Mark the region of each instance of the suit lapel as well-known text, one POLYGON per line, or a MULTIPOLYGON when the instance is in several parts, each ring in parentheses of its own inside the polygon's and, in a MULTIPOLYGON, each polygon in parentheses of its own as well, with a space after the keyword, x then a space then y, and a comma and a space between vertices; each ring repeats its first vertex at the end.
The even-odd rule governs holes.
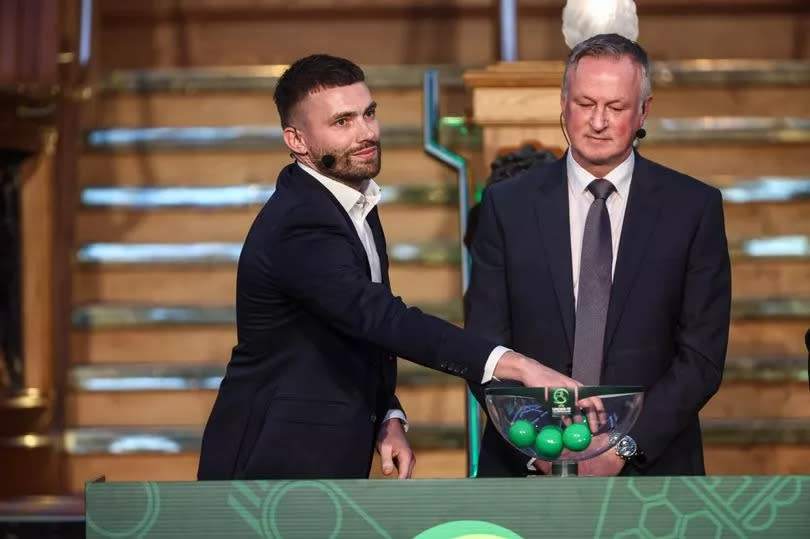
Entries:
POLYGON ((550 268, 554 289, 562 319, 570 353, 573 349, 573 338, 575 314, 570 239, 569 205, 565 161, 564 157, 550 166, 550 172, 545 175, 537 192, 538 202, 535 206, 537 213, 538 223, 547 261, 550 268))
POLYGON ((382 227, 378 213, 378 208, 376 205, 367 216, 367 221, 371 229, 380 263, 380 269, 382 281, 386 286, 390 287, 388 272, 389 261, 388 260, 386 243, 382 227))
POLYGON ((310 203, 322 203, 328 201, 337 211, 343 223, 348 229, 353 249, 358 257, 365 262, 367 276, 371 277, 370 268, 365 250, 349 215, 330 191, 320 182, 294 163, 283 170, 279 178, 280 183, 286 172, 291 176, 289 181, 283 181, 287 187, 301 191, 310 203))
POLYGON ((626 208, 617 258, 606 324, 605 341, 605 350, 608 350, 629 295, 642 264, 644 255, 660 211, 662 197, 656 196, 659 186, 651 175, 648 161, 636 154, 633 176, 626 208))

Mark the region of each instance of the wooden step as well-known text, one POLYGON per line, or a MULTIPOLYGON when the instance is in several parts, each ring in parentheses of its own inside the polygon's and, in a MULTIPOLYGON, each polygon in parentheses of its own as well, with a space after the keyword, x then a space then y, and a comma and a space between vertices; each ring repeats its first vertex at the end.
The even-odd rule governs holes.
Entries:
MULTIPOLYGON (((174 327, 195 326, 200 327, 223 326, 232 326, 236 319, 235 307, 230 305, 204 306, 133 303, 97 303, 73 307, 72 321, 73 327, 87 330, 105 330, 129 327, 147 328, 152 327, 174 327)), ((412 305, 430 314, 449 320, 460 320, 462 315, 462 302, 460 298, 445 302, 426 302, 412 305)))
POLYGON ((759 259, 748 257, 734 257, 732 261, 732 290, 735 298, 750 298, 765 297, 770 295, 787 297, 792 296, 810 297, 810 262, 807 258, 783 259, 759 259))
POLYGON ((705 181, 717 176, 742 174, 754 176, 771 175, 796 176, 807 175, 808 146, 797 144, 774 145, 761 143, 740 144, 724 143, 683 143, 668 145, 644 145, 639 149, 642 156, 684 173, 705 181))
POLYGON ((730 202, 724 205, 727 238, 732 242, 764 236, 795 235, 810 236, 810 198, 785 203, 773 202, 734 204, 730 202))
MULTIPOLYGON (((288 66, 278 65, 209 66, 194 68, 127 70, 113 70, 102 73, 96 90, 102 96, 113 94, 196 94, 273 92, 279 78, 288 66)), ((693 89, 709 89, 803 88, 810 85, 810 62, 806 60, 777 59, 773 60, 745 58, 737 59, 701 59, 663 61, 652 59, 650 63, 651 76, 655 90, 680 88, 686 91, 693 89)), ((463 77, 466 72, 481 67, 455 64, 435 64, 423 65, 402 63, 391 65, 363 65, 366 83, 372 88, 387 89, 417 89, 422 87, 425 69, 434 69, 438 71, 439 84, 442 89, 455 90, 464 87, 463 77)))
MULTIPOLYGON (((80 189, 79 200, 82 208, 120 208, 149 210, 153 209, 186 208, 228 209, 254 206, 259 207, 271 197, 276 187, 271 183, 252 183, 216 186, 182 185, 149 187, 108 185, 84 186, 80 189)), ((799 201, 810 198, 810 177, 778 177, 740 178, 724 176, 706 178, 706 182, 719 188, 726 202, 732 204, 770 203, 799 201)), ((458 186, 446 182, 418 184, 406 182, 400 185, 386 185, 381 194, 380 204, 453 205, 458 203, 458 186)))
MULTIPOLYGON (((235 295, 236 267, 211 267, 199 266, 192 268, 170 268, 164 269, 151 267, 119 268, 90 268, 74 271, 72 276, 73 290, 73 301, 77 304, 99 302, 137 302, 206 305, 226 305, 234 302, 235 295)), ((461 277, 457 266, 422 266, 411 264, 391 264, 389 272, 393 292, 403 297, 407 302, 446 301, 459 297, 461 293, 461 277)))
MULTIPOLYGON (((97 269, 101 267, 125 269, 137 268, 142 269, 155 268, 194 268, 200 266, 214 268, 219 266, 228 267, 236 267, 243 245, 235 242, 200 242, 198 243, 92 243, 83 245, 76 253, 76 261, 84 268, 97 269)), ((411 264, 429 266, 459 265, 461 256, 459 242, 448 241, 446 242, 402 242, 392 243, 387 249, 390 264, 411 264)))
MULTIPOLYGON (((275 192, 275 185, 254 183, 216 186, 184 185, 147 187, 107 185, 85 186, 80 189, 79 200, 82 208, 146 210, 181 208, 231 209, 262 206, 275 192)), ((719 187, 726 203, 732 204, 773 203, 795 202, 810 199, 810 178, 775 177, 743 178, 716 176, 707 179, 707 183, 719 187)), ((447 182, 418 184, 407 183, 399 185, 386 185, 381 195, 380 205, 401 204, 432 206, 437 205, 451 206, 458 204, 458 186, 447 182)), ((750 249, 766 247, 751 244, 750 249)))
MULTIPOLYGON (((212 126, 280 124, 271 90, 263 92, 229 92, 180 94, 176 93, 122 94, 103 94, 92 103, 87 105, 82 118, 83 125, 87 127, 192 126, 206 125, 212 126)), ((396 89, 376 88, 370 84, 371 93, 377 103, 377 117, 382 124, 422 125, 422 92, 421 83, 413 87, 396 89)), ((463 117, 469 105, 465 91, 462 87, 442 88, 439 106, 442 113, 463 117)))
MULTIPOLYGON (((99 85, 97 99, 86 105, 82 117, 84 126, 217 125, 279 123, 271 95, 279 76, 287 66, 282 65, 244 67, 115 71, 105 73, 99 85)), ((799 117, 810 117, 810 62, 775 60, 703 60, 651 62, 655 100, 653 109, 656 116, 673 117, 704 115, 771 115, 773 103, 780 103, 780 114, 799 117)), ((443 115, 465 115, 470 104, 462 82, 463 73, 475 66, 394 65, 390 66, 363 66, 368 84, 380 106, 378 112, 382 123, 420 124, 422 115, 421 93, 424 70, 437 67, 440 79, 440 109, 443 115)))
MULTIPOLYGON (((810 121, 799 118, 741 117, 698 117, 694 118, 650 118, 646 124, 649 134, 640 148, 642 155, 700 178, 728 175, 743 176, 801 176, 806 173, 806 161, 810 144, 810 121)), ((148 185, 168 180, 152 171, 156 166, 149 166, 155 154, 199 154, 202 150, 218 154, 224 150, 243 154, 247 150, 264 150, 264 154, 277 154, 276 168, 263 169, 261 183, 273 182, 266 177, 289 160, 288 153, 283 147, 277 126, 231 126, 215 128, 144 128, 93 130, 87 133, 88 153, 138 153, 140 157, 133 162, 151 173, 139 183, 148 185)), ((386 156, 381 180, 398 184, 400 179, 419 178, 423 183, 453 178, 452 174, 429 177, 428 170, 416 166, 431 160, 422 149, 422 134, 419 126, 391 125, 383 127, 382 140, 386 156), (406 165, 398 160, 408 157, 414 161, 406 165), (406 169, 409 174, 399 177, 406 169)), ((480 159, 481 133, 460 118, 444 117, 441 122, 440 141, 470 159, 473 178, 485 178, 489 167, 480 159)), ((196 167, 183 161, 181 177, 167 169, 160 174, 168 174, 173 184, 189 184, 190 177, 199 185, 211 184, 210 173, 197 180, 191 173, 196 167)), ((231 183, 255 183, 258 179, 245 176, 245 164, 230 171, 216 170, 232 179, 231 183)), ((112 179, 119 169, 103 171, 104 179, 95 184, 139 184, 123 177, 112 179)), ((80 166, 80 175, 92 177, 92 173, 80 166)), ((88 177, 83 182, 91 183, 88 177)))
MULTIPOLYGON (((204 152, 174 151, 148 152, 84 152, 80 154, 78 179, 79 185, 160 186, 192 185, 203 186, 238 185, 248 183, 270 184, 274 183, 280 170, 293 161, 287 153, 256 150, 221 150, 209 149, 204 152)), ((380 186, 410 184, 441 183, 456 186, 457 176, 452 169, 425 154, 421 149, 387 147, 383 141, 383 169, 377 180, 380 186)), ((488 174, 478 159, 470 159, 474 177, 483 178, 488 174)))
MULTIPOLYGON (((279 149, 288 153, 282 137, 282 128, 277 124, 263 124, 212 126, 198 123, 191 126, 127 127, 92 128, 84 132, 84 144, 86 148, 99 151, 232 149, 279 149)), ((744 145, 807 145, 810 141, 810 119, 785 116, 726 116, 713 115, 671 118, 656 116, 648 118, 645 124, 647 135, 640 147, 702 143, 744 145)), ((442 116, 439 121, 438 134, 440 142, 446 146, 459 149, 479 149, 482 145, 482 131, 462 117, 442 116)), ((419 124, 381 124, 380 140, 388 147, 421 147, 423 134, 419 124)))
POLYGON ((152 391, 80 392, 70 394, 66 401, 67 426, 72 427, 90 426, 95 427, 149 426, 160 427, 170 427, 177 426, 201 428, 206 422, 211 411, 216 394, 215 390, 188 390, 184 391, 152 391))
POLYGON ((772 356, 799 356, 808 354, 804 345, 804 335, 810 325, 810 316, 805 316, 801 318, 789 319, 782 318, 764 319, 732 319, 728 351, 729 355, 772 356))
MULTIPOLYGON (((216 395, 216 390, 195 390, 135 391, 81 391, 71 393, 67 399, 66 408, 68 427, 92 426, 101 427, 144 426, 171 427, 177 426, 200 427, 207 421, 216 395)), ((402 388, 397 393, 411 423, 423 423, 457 425, 463 421, 465 384, 459 383, 454 386, 431 386, 402 388)))
MULTIPOLYGON (((78 214, 75 223, 75 241, 77 245, 96 242, 159 243, 169 240, 176 243, 203 242, 242 242, 258 212, 256 208, 220 210, 214 212, 202 209, 176 209, 157 212, 128 211, 119 209, 105 210, 87 210, 78 214)), ((388 242, 399 242, 459 240, 457 208, 439 206, 414 208, 405 204, 381 208, 380 215, 388 242)))
MULTIPOLYGON (((75 223, 75 241, 77 245, 99 242, 158 243, 169 241, 176 243, 205 242, 242 242, 258 211, 252 208, 230 208, 216 210, 189 208, 169 209, 151 212, 121 208, 83 210, 77 215, 75 223)), ((726 235, 731 243, 764 236, 799 235, 810 236, 810 198, 802 200, 780 203, 725 204, 726 235)), ((452 206, 424 206, 392 205, 379 209, 388 242, 458 241, 458 210, 452 206)))
POLYGON ((84 492, 85 483, 104 476, 107 481, 192 481, 196 480, 199 455, 196 451, 166 454, 133 454, 119 455, 111 454, 67 455, 63 457, 68 489, 69 492, 84 492))
MULTIPOLYGON (((146 425, 162 427, 205 425, 217 392, 213 390, 168 391, 75 392, 68 397, 66 406, 68 426, 73 427, 91 426, 100 427, 142 426, 146 425)), ((700 414, 702 419, 736 419, 805 418, 810 407, 810 394, 807 389, 807 380, 789 382, 725 382, 700 414)), ((464 423, 466 386, 459 382, 442 386, 399 387, 397 394, 412 424, 460 425, 464 423)))
MULTIPOLYGON (((369 1, 346 4, 330 0, 307 0, 291 4, 282 1, 214 0, 203 2, 184 1, 167 4, 156 2, 123 4, 109 0, 99 5, 99 57, 101 69, 273 64, 285 63, 320 49, 367 64, 453 63, 482 65, 497 61, 498 27, 497 5, 479 0, 436 1, 397 0, 383 5, 369 1)), ((683 0, 650 0, 639 3, 640 39, 653 59, 708 58, 791 58, 808 56, 807 38, 796 29, 807 9, 803 0, 708 0, 698 4, 683 0), (687 35, 679 29, 691 28, 687 35)), ((518 21, 519 50, 525 59, 564 59, 568 51, 560 31, 561 20, 560 3, 555 0, 534 0, 521 5, 518 21)))
MULTIPOLYGON (((84 356, 105 357, 101 361, 117 361, 113 357, 121 344, 115 344, 122 335, 128 347, 145 348, 162 357, 168 356, 170 362, 178 357, 187 357, 184 341, 191 335, 199 339, 207 339, 214 335, 210 342, 219 349, 234 336, 227 333, 208 333, 216 328, 233 330, 234 315, 233 307, 195 307, 162 305, 92 304, 74 308, 74 327, 91 333, 79 337, 74 333, 72 346, 89 351, 84 356), (112 330, 114 337, 97 341, 95 335, 112 330), (163 353, 159 343, 149 343, 153 339, 167 339, 163 353), (178 331, 177 336, 172 336, 171 331, 178 331)), ((729 354, 736 356, 799 356, 805 353, 803 339, 810 317, 809 299, 777 299, 735 300, 733 304, 729 354)), ((428 312, 449 320, 459 320, 461 316, 460 300, 445 303, 417 304, 428 312)), ((129 357, 137 352, 120 352, 129 357)), ((143 361, 153 361, 157 358, 151 357, 143 361)), ((94 362, 93 358, 82 361, 94 362)), ((231 339, 228 349, 234 344, 231 339)))
MULTIPOLYGON (((126 365, 104 367, 78 364, 71 371, 71 390, 67 402, 67 421, 70 426, 116 427, 148 425, 162 427, 185 426, 191 427, 203 425, 208 417, 224 368, 224 363, 203 365, 126 365)), ((782 418, 803 418, 810 407, 810 394, 807 390, 807 368, 805 359, 781 358, 766 359, 732 358, 728 360, 723 385, 702 412, 702 418, 726 418, 753 419, 773 417, 782 418)), ((412 424, 459 425, 464 423, 466 386, 463 380, 402 361, 403 367, 398 382, 397 394, 412 424)))
MULTIPOLYGON (((128 93, 102 94, 92 103, 85 105, 82 120, 83 127, 213 126, 278 124, 279 120, 271 91, 265 93, 224 91, 216 93, 154 93, 138 94, 128 93)), ((652 117, 731 116, 759 114, 768 115, 773 113, 773 103, 780 103, 779 113, 799 117, 810 117, 810 83, 806 86, 767 86, 693 87, 673 86, 653 89, 654 101, 651 109, 652 117)), ((378 104, 377 116, 382 124, 422 125, 422 90, 420 85, 407 89, 380 89, 370 86, 373 97, 378 104)), ((443 115, 464 116, 472 105, 463 88, 441 87, 439 109, 443 115)))
POLYGON ((70 358, 73 363, 113 364, 150 362, 161 363, 215 362, 225 365, 230 358, 232 349, 236 344, 236 329, 233 325, 211 326, 188 326, 176 326, 140 328, 126 327, 107 329, 103 331, 88 331, 74 328, 70 335, 70 358))
MULTIPOLYGON (((708 473, 716 475, 807 474, 810 470, 810 462, 806 457, 810 444, 806 420, 749 422, 709 420, 703 423, 705 453, 708 473)), ((93 449, 69 441, 80 430, 67 433, 66 452, 64 458, 71 491, 82 491, 85 482, 104 475, 109 481, 194 481, 199 457, 194 446, 198 444, 199 431, 189 431, 181 442, 174 445, 166 444, 166 450, 160 450, 158 442, 164 434, 153 430, 152 451, 126 451, 116 454, 98 448, 107 447, 126 432, 115 435, 114 431, 109 431, 93 449)), ((418 434, 415 425, 408 436, 417 455, 416 478, 442 477, 464 477, 466 473, 465 452, 463 448, 465 434, 461 429, 435 431, 427 427, 420 427, 422 434, 418 434)), ((126 435, 131 436, 139 432, 130 430, 126 435)), ((375 461, 375 470, 380 466, 375 461)))
MULTIPOLYGON (((115 186, 93 186, 83 187, 79 194, 80 203, 83 208, 120 208, 149 210, 175 208, 202 208, 215 209, 253 207, 258 209, 275 193, 275 186, 271 184, 240 184, 242 185, 210 186, 125 187, 115 186)), ((403 185, 387 185, 381 192, 380 205, 400 204, 419 205, 454 205, 458 203, 458 187, 447 183, 412 185, 407 183, 403 185)))
POLYGON ((774 103, 780 103, 779 113, 797 117, 810 117, 810 80, 803 85, 790 86, 778 84, 765 86, 741 84, 693 86, 676 85, 666 86, 654 85, 653 90, 654 99, 650 110, 653 117, 678 117, 722 115, 727 116, 752 115, 769 115, 774 113, 774 103))
POLYGON ((807 456, 810 451, 810 444, 797 445, 781 444, 764 444, 744 446, 720 445, 704 445, 704 456, 707 475, 805 475, 810 473, 807 456))
MULTIPOLYGON (((196 481, 197 468, 199 461, 199 454, 195 452, 184 453, 159 455, 147 454, 117 455, 102 454, 84 455, 71 455, 64 458, 69 484, 69 492, 83 492, 86 481, 105 476, 107 481, 196 481)), ((450 449, 418 450, 417 461, 413 474, 414 479, 439 478, 460 478, 466 476, 466 459, 464 450, 450 449)), ((375 452, 370 479, 383 479, 379 457, 375 452)))

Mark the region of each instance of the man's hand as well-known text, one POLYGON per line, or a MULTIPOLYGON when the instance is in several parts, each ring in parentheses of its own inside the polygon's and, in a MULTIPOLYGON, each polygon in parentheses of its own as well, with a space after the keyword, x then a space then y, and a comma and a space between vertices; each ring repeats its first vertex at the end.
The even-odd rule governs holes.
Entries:
POLYGON ((407 440, 402 424, 399 419, 392 419, 383 423, 377 438, 377 450, 381 457, 381 463, 382 473, 386 476, 390 476, 396 467, 399 479, 407 479, 411 477, 415 462, 415 456, 407 440))
MULTIPOLYGON (((578 476, 615 476, 619 474, 626 463, 622 458, 618 456, 613 448, 612 448, 593 458, 578 462, 578 476)), ((593 438, 592 445, 598 446, 608 442, 599 438, 608 436, 606 433, 593 438)))
POLYGON ((493 374, 495 378, 517 380, 527 387, 576 387, 582 384, 532 359, 510 350, 500 358, 493 374))
POLYGON ((548 461, 542 460, 537 458, 532 464, 533 467, 541 472, 546 475, 551 475, 551 470, 552 464, 548 461))

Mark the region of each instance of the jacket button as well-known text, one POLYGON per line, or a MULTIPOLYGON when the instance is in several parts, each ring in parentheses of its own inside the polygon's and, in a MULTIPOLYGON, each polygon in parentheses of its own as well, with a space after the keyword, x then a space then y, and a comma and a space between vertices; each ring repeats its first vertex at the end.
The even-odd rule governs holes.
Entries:
POLYGON ((376 423, 377 419, 377 418, 376 414, 371 414, 370 416, 370 420, 372 423, 376 423))

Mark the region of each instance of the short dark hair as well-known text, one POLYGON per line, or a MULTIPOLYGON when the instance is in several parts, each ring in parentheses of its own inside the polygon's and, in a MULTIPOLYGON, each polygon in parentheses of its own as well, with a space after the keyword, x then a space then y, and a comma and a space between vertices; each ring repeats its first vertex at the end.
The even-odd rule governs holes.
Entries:
POLYGON ((563 80, 563 96, 567 98, 569 82, 569 73, 571 69, 576 67, 581 59, 588 56, 621 58, 627 56, 642 68, 642 79, 641 96, 642 104, 652 93, 651 77, 647 53, 638 43, 615 33, 613 34, 599 34, 577 44, 570 52, 567 60, 563 80))
POLYGON ((364 81, 365 77, 361 68, 349 60, 324 54, 315 54, 297 60, 282 74, 277 83, 274 94, 274 98, 283 128, 289 127, 291 113, 295 106, 309 94, 324 89, 345 86, 364 81))

